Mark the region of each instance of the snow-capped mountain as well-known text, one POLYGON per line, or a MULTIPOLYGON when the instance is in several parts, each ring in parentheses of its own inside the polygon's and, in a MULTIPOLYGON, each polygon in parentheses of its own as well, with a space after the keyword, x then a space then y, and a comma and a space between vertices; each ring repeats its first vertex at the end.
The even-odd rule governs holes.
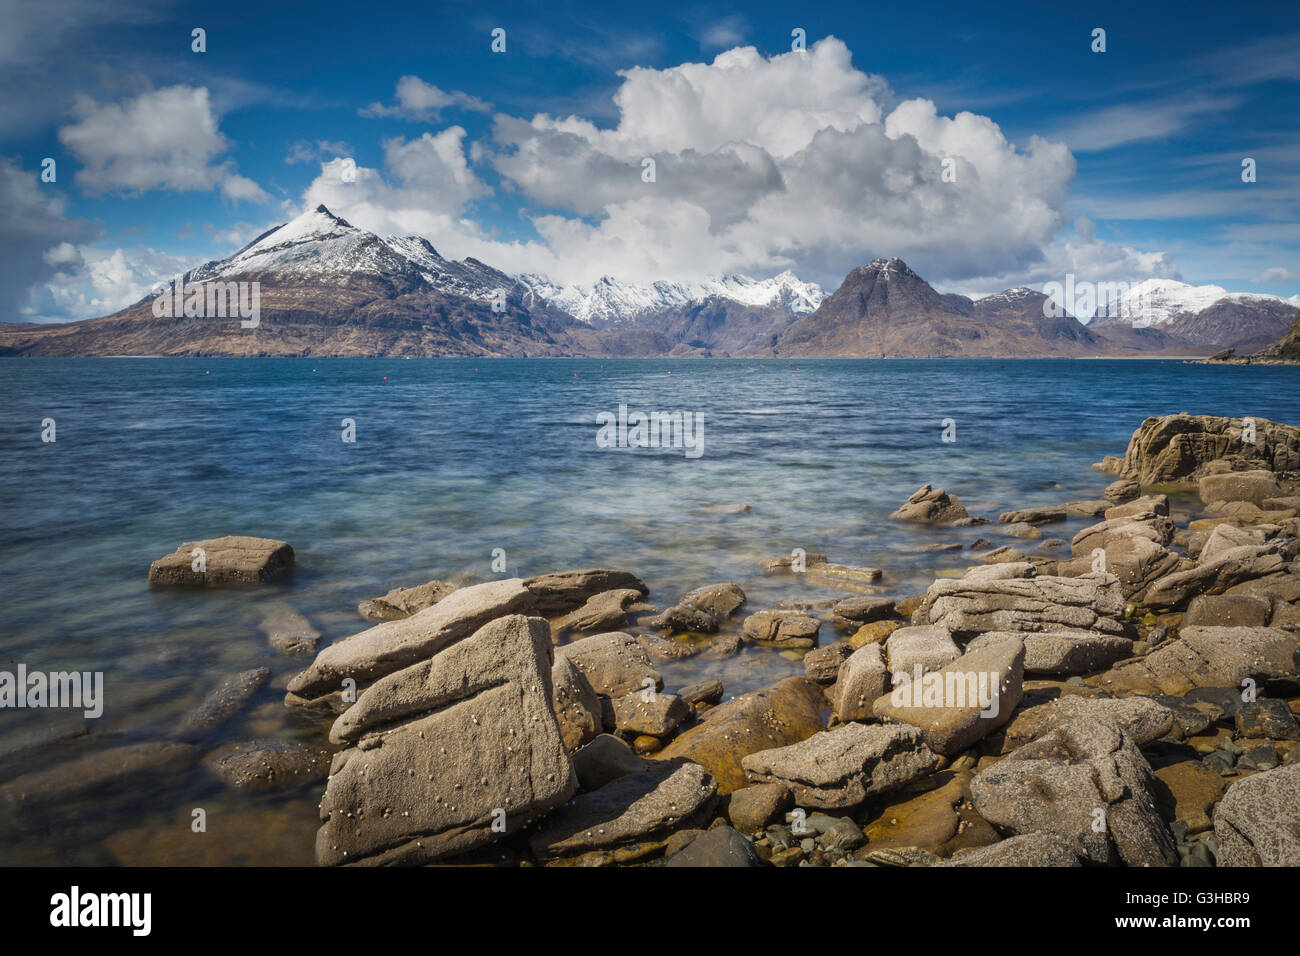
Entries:
POLYGON ((590 285, 559 285, 540 275, 522 275, 518 280, 539 296, 583 322, 600 325, 629 325, 646 316, 678 308, 713 297, 725 298, 745 305, 781 308, 794 314, 805 314, 813 312, 826 296, 818 284, 801 281, 790 270, 768 279, 757 280, 741 275, 727 275, 714 279, 688 283, 664 280, 648 284, 632 284, 607 276, 590 285))
POLYGON ((240 276, 263 275, 333 284, 355 280, 358 276, 396 280, 411 286, 477 300, 492 299, 500 289, 510 290, 515 281, 501 272, 473 259, 459 261, 445 260, 425 238, 412 236, 381 236, 350 224, 321 205, 262 235, 227 259, 207 263, 186 276, 186 282, 203 282, 240 276))
POLYGON ((1171 279, 1151 278, 1132 286, 1118 298, 1098 308, 1095 319, 1119 320, 1136 328, 1164 325, 1181 315, 1192 315, 1200 313, 1223 300, 1235 305, 1268 307, 1280 303, 1300 304, 1300 295, 1289 301, 1274 295, 1251 293, 1231 293, 1223 287, 1211 284, 1199 286, 1171 279))

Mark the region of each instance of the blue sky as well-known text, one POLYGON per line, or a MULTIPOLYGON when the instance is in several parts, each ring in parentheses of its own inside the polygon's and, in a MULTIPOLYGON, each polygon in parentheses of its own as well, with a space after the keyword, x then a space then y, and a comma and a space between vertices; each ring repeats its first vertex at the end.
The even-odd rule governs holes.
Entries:
POLYGON ((0 114, 0 215, 6 219, 0 281, 0 321, 44 321, 104 314, 140 297, 155 280, 233 249, 319 200, 367 229, 423 233, 447 256, 475 256, 510 271, 544 271, 562 281, 584 282, 605 271, 633 281, 727 271, 772 274, 785 268, 833 288, 851 266, 897 254, 945 291, 987 292, 1064 277, 1136 281, 1151 274, 1287 296, 1300 292, 1300 14, 1295 3, 1223 5, 1205 3, 1093 4, 1074 10, 1038 4, 643 4, 597 12, 581 4, 118 3, 1 1, 0 72, 7 93, 0 114), (656 183, 641 181, 642 157, 657 160, 656 183), (793 28, 806 31, 808 52, 791 54, 793 28), (207 52, 191 52, 192 28, 205 29, 207 52), (55 183, 38 179, 46 156, 57 162, 55 183), (506 30, 506 53, 491 52, 491 31, 506 30), (1242 183, 1243 158, 1255 159, 1257 182, 1242 183), (940 163, 954 159, 957 183, 942 180, 940 163), (1091 51, 1096 27, 1106 30, 1106 52, 1091 51), (359 180, 343 183, 342 161, 354 162, 359 180))

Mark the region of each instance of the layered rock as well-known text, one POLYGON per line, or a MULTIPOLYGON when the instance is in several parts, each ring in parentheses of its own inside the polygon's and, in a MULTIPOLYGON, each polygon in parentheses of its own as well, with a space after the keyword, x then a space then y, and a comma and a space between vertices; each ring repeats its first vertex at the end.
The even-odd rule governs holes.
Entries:
POLYGON ((1146 590, 1143 603, 1152 607, 1178 607, 1198 594, 1221 594, 1235 585, 1284 570, 1289 560, 1283 556, 1281 541, 1262 545, 1244 545, 1217 551, 1207 557, 1204 551, 1195 568, 1174 572, 1157 579, 1146 590))
POLYGON ((890 515, 893 519, 934 524, 953 525, 970 525, 986 523, 986 519, 971 517, 958 498, 941 489, 936 489, 927 484, 914 492, 902 506, 890 515))
POLYGON ((1300 635, 1276 628, 1190 626, 1180 630, 1179 639, 1163 644, 1144 657, 1122 662, 1106 672, 1087 680, 1116 694, 1182 695, 1198 687, 1239 687, 1248 677, 1258 682, 1295 673, 1295 654, 1300 645, 1300 635))
POLYGON ((575 775, 551 706, 552 643, 545 620, 514 615, 489 622, 468 638, 434 653, 430 658, 380 678, 333 724, 331 740, 350 745, 335 756, 321 806, 322 825, 317 838, 317 860, 323 864, 421 864, 472 849, 512 832, 565 802, 575 790, 575 775))
POLYGON ((1046 703, 1028 707, 1017 712, 1000 735, 1000 752, 1005 754, 1040 738, 1077 718, 1086 717, 1100 717, 1113 721, 1139 747, 1170 734, 1174 730, 1175 716, 1172 710, 1149 698, 1135 697, 1120 699, 1092 698, 1076 695, 1067 695, 1046 703))
POLYGON ((602 569, 586 569, 537 575, 526 579, 521 583, 534 597, 534 607, 537 613, 547 618, 571 612, 583 606, 589 599, 603 592, 628 589, 636 591, 640 596, 648 593, 647 587, 639 578, 627 571, 602 569))
POLYGON ((437 580, 433 580, 413 588, 400 587, 394 588, 381 597, 374 598, 358 605, 358 613, 367 620, 382 621, 400 620, 433 605, 456 590, 456 585, 437 580))
POLYGON ((716 633, 731 614, 735 612, 746 600, 743 590, 736 583, 724 583, 699 588, 683 596, 677 604, 649 621, 651 627, 677 632, 716 633))
POLYGON ((1122 461, 1111 458, 1103 469, 1137 481, 1144 486, 1176 482, 1191 483, 1203 476, 1211 462, 1226 459, 1231 470, 1263 469, 1272 472, 1300 470, 1300 427, 1277 423, 1258 417, 1252 419, 1255 441, 1243 441, 1243 429, 1250 436, 1243 419, 1183 414, 1148 418, 1135 430, 1122 461))

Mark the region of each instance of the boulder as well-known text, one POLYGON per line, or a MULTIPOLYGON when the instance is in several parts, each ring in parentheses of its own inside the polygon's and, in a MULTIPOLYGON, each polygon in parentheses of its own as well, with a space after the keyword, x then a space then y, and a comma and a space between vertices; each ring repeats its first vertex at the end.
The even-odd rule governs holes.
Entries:
POLYGON ((841 665, 831 695, 834 712, 841 722, 864 721, 873 718, 872 706, 876 699, 887 692, 891 685, 889 673, 884 661, 879 643, 870 643, 859 648, 841 665))
POLYGON ((1042 507, 1016 510, 1005 512, 999 515, 999 522, 1009 524, 1018 524, 1025 523, 1034 525, 1038 524, 1065 521, 1067 514, 1064 507, 1042 507))
POLYGON ((940 761, 924 744, 920 731, 910 726, 886 726, 851 723, 817 734, 799 743, 751 754, 741 761, 747 778, 756 783, 782 783, 790 789, 798 806, 822 809, 842 809, 857 806, 867 798, 901 788, 934 770, 940 761))
POLYGON ((1217 502, 1249 502, 1255 505, 1262 505, 1264 501, 1282 495, 1282 489, 1275 475, 1269 470, 1248 470, 1203 475, 1199 482, 1198 490, 1201 501, 1207 505, 1217 502))
POLYGON ((602 697, 617 698, 649 687, 662 688, 664 679, 651 665, 650 659, 644 648, 630 635, 621 631, 585 637, 556 649, 556 656, 570 661, 586 678, 593 690, 602 697))
POLYGON ((805 677, 821 684, 833 684, 837 679, 842 664, 852 655, 854 648, 846 641, 838 641, 809 652, 803 659, 805 677))
POLYGON ((773 609, 758 612, 746 618, 742 627, 742 633, 746 641, 766 643, 787 649, 815 647, 820 626, 818 619, 803 613, 773 609))
POLYGON ((528 578, 522 581, 523 586, 534 596, 533 606, 538 613, 547 618, 571 612, 583 606, 591 598, 603 592, 628 589, 635 590, 640 596, 648 593, 647 587, 638 577, 626 571, 599 569, 587 569, 546 574, 528 578))
POLYGON ((958 498, 941 489, 934 489, 928 483, 912 494, 904 505, 890 515, 893 519, 943 525, 970 525, 986 523, 986 519, 970 517, 958 498))
POLYGON ((651 627, 677 632, 716 633, 731 614, 735 612, 746 600, 743 590, 736 583, 724 583, 699 588, 684 595, 677 604, 649 621, 651 627))
POLYGON ((705 714, 699 724, 683 732, 654 756, 657 760, 684 757, 703 765, 717 781, 719 793, 726 794, 747 785, 741 759, 750 754, 805 740, 825 727, 825 695, 819 685, 802 677, 790 677, 769 688, 748 693, 719 705, 705 714))
POLYGON ((619 777, 645 769, 646 760, 636 754, 626 743, 611 734, 601 734, 576 752, 572 759, 577 785, 577 792, 583 793, 598 789, 607 783, 619 777))
POLYGON ((294 566, 294 551, 286 542, 271 539, 242 536, 226 536, 184 543, 174 552, 153 562, 149 567, 148 580, 151 585, 162 586, 211 587, 266 584, 280 578, 294 566))
POLYGON ((374 598, 358 605, 358 612, 365 619, 377 621, 400 620, 433 605, 456 590, 456 585, 437 580, 433 580, 413 588, 400 587, 394 588, 381 597, 374 598))
POLYGON ((567 658, 556 654, 551 672, 552 680, 552 705, 566 750, 573 751, 592 740, 601 733, 603 725, 601 704, 598 696, 583 673, 567 658))
POLYGON ((1004 833, 1019 835, 1045 830, 1071 840, 1076 853, 1091 862, 1103 864, 1121 861, 1130 866, 1178 864, 1174 843, 1159 813, 1151 769, 1134 743, 1117 724, 1099 715, 1074 719, 1013 752, 975 776, 971 787, 977 811, 1004 833))
POLYGON ((260 792, 292 788, 323 780, 328 775, 332 756, 331 751, 294 741, 268 740, 256 740, 227 744, 207 755, 202 762, 232 788, 253 792, 260 792))
POLYGON ((1123 460, 1112 464, 1113 472, 1139 482, 1144 486, 1177 482, 1192 483, 1209 472, 1211 463, 1223 460, 1229 470, 1294 471, 1300 469, 1300 428, 1255 417, 1249 420, 1254 427, 1254 441, 1243 441, 1243 429, 1250 438, 1244 419, 1182 414, 1148 418, 1140 425, 1131 438, 1123 460))
POLYGON ((962 656, 917 680, 906 681, 875 700, 872 709, 876 717, 912 725, 920 730, 925 743, 930 750, 945 756, 956 755, 1008 721, 1021 698, 1026 650, 1018 634, 1011 634, 989 639, 978 648, 970 648, 962 656))
POLYGON ((1141 496, 1125 503, 1109 507, 1103 512, 1103 517, 1108 521, 1148 514, 1163 516, 1169 516, 1169 503, 1167 495, 1161 494, 1151 494, 1141 496))
POLYGON ((629 611, 643 594, 632 587, 601 592, 591 597, 580 607, 552 621, 552 631, 558 634, 566 632, 592 633, 614 631, 626 625, 629 611))
POLYGON ((1049 831, 1035 831, 1006 839, 987 847, 964 851, 937 865, 951 867, 1012 867, 1027 868, 1050 867, 1082 867, 1072 841, 1049 831))
POLYGON ((1122 699, 1092 698, 1071 694, 1043 704, 1027 707, 1017 712, 1001 733, 999 752, 1005 754, 1040 738, 1075 719, 1085 717, 1099 717, 1114 721, 1139 748, 1173 732, 1175 718, 1174 711, 1144 696, 1122 699))
POLYGON ((1091 518, 1102 518, 1107 509, 1111 507, 1111 502, 1104 500, 1083 500, 1081 501, 1066 502, 1062 507, 1068 517, 1091 518))
POLYGON ((742 833, 754 833, 760 831, 793 806, 793 796, 785 784, 759 784, 738 789, 730 795, 727 807, 727 815, 733 827, 742 833))
POLYGON ((918 668, 921 673, 936 670, 957 659, 962 654, 947 629, 941 626, 910 626, 896 629, 885 641, 885 649, 889 663, 889 670, 896 684, 900 678, 912 679, 918 668))
POLYGON ((1300 763, 1292 763, 1233 782, 1216 808, 1213 819, 1214 831, 1219 848, 1217 863, 1221 866, 1300 866, 1300 763))
POLYGON ((710 830, 690 842, 685 848, 668 859, 664 865, 668 867, 758 867, 763 864, 750 842, 733 828, 722 826, 710 830))
POLYGON ((642 760, 637 769, 614 778, 602 786, 579 795, 544 819, 528 839, 534 855, 542 858, 565 856, 647 841, 660 841, 676 830, 701 826, 707 822, 716 799, 716 783, 704 768, 689 761, 678 759, 658 761, 642 760))
POLYGON ((310 621, 287 604, 277 604, 261 619, 260 626, 272 647, 284 654, 291 655, 314 653, 319 645, 321 634, 310 621))
POLYGON ((1104 634, 1083 630, 1062 629, 1054 631, 1032 632, 998 631, 985 632, 968 643, 967 652, 982 647, 987 643, 1013 637, 1022 639, 1024 646, 1024 673, 1034 676, 1065 676, 1090 673, 1107 668, 1118 660, 1132 655, 1133 641, 1126 637, 1104 634))
POLYGON ((322 824, 317 837, 317 861, 322 864, 422 864, 479 847, 518 829, 567 801, 577 781, 551 706, 552 645, 546 620, 513 615, 487 622, 470 636, 437 652, 431 658, 380 678, 334 723, 330 738, 351 745, 335 756, 320 808, 322 824))
POLYGON ((1149 607, 1164 608, 1177 607, 1199 594, 1220 594, 1235 585, 1284 570, 1288 562, 1280 552, 1280 542, 1263 545, 1231 547, 1207 558, 1203 553, 1196 567, 1166 575, 1153 582, 1145 593, 1143 603, 1149 607))
POLYGON ((1272 603, 1267 597, 1251 594, 1200 595, 1191 600, 1181 622, 1182 626, 1262 627, 1268 625, 1272 614, 1272 603))
POLYGON ((885 620, 895 613, 895 602, 891 599, 866 595, 862 595, 838 601, 831 610, 837 624, 843 621, 846 626, 855 628, 860 625, 885 620))
POLYGON ((1198 687, 1239 687, 1246 678, 1261 681, 1293 674, 1295 670, 1294 654, 1300 645, 1300 636, 1277 628, 1223 627, 1190 626, 1180 629, 1179 639, 1162 644, 1146 656, 1122 662, 1107 672, 1088 678, 1088 683, 1105 688, 1115 694, 1183 695, 1198 687))
POLYGON ((1103 497, 1111 502, 1123 501, 1137 497, 1141 490, 1138 482, 1128 479, 1120 479, 1110 484, 1103 492, 1103 497))
POLYGON ((647 691, 633 691, 612 701, 616 729, 624 733, 634 735, 647 735, 659 738, 669 737, 678 726, 691 716, 690 708, 677 696, 670 694, 655 693, 647 691))
POLYGON ((449 645, 468 637, 493 619, 535 608, 535 598, 519 578, 487 582, 457 590, 435 604, 404 619, 382 623, 323 648, 310 667, 289 681, 288 692, 301 698, 316 698, 338 690, 345 679, 351 678, 360 686, 430 657, 449 645))

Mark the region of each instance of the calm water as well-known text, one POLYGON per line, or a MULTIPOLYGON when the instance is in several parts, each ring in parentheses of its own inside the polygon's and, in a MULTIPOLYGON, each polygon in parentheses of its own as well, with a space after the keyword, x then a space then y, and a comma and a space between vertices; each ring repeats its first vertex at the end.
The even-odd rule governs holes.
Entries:
MULTIPOLYGON (((794 597, 823 598, 845 593, 756 571, 759 560, 802 546, 838 561, 885 568, 877 593, 903 596, 970 562, 969 554, 924 552, 926 544, 1000 537, 994 528, 921 530, 886 521, 887 514, 926 481, 956 492, 974 515, 1097 495, 1109 479, 1088 467, 1106 454, 1122 454, 1131 432, 1146 416, 1185 411, 1300 422, 1300 370, 1208 366, 1169 361, 862 361, 554 360, 0 359, 0 668, 104 671, 106 706, 87 737, 32 747, 32 742, 80 728, 81 719, 65 712, 0 710, 0 778, 34 771, 104 745, 161 739, 229 673, 266 665, 275 676, 251 704, 204 743, 272 737, 324 743, 328 723, 291 714, 282 706, 283 685, 305 660, 280 656, 258 625, 291 607, 332 640, 363 629, 354 605, 391 588, 439 578, 465 583, 492 578, 493 549, 504 549, 510 575, 595 566, 629 569, 645 579, 658 606, 701 584, 737 579, 749 594, 748 612, 794 597), (149 562, 189 540, 226 534, 270 536, 291 542, 301 569, 283 586, 247 591, 150 591, 145 582, 149 562), (689 460, 681 450, 609 450, 596 447, 596 416, 624 402, 634 411, 703 412, 704 456, 689 460), (956 443, 939 441, 944 418, 956 420, 956 443), (341 441, 343 418, 356 420, 356 444, 341 441), (45 418, 56 419, 57 442, 40 441, 45 418)), ((310 863, 320 785, 258 797, 236 793, 199 765, 177 779, 60 808, 0 814, 0 863, 310 863), (190 832, 194 807, 207 811, 208 833, 190 832)), ((749 649, 729 661, 658 664, 670 691, 704 676, 719 676, 732 695, 802 671, 802 665, 769 649, 749 649)), ((1048 529, 1068 539, 1085 521, 1048 529)))

